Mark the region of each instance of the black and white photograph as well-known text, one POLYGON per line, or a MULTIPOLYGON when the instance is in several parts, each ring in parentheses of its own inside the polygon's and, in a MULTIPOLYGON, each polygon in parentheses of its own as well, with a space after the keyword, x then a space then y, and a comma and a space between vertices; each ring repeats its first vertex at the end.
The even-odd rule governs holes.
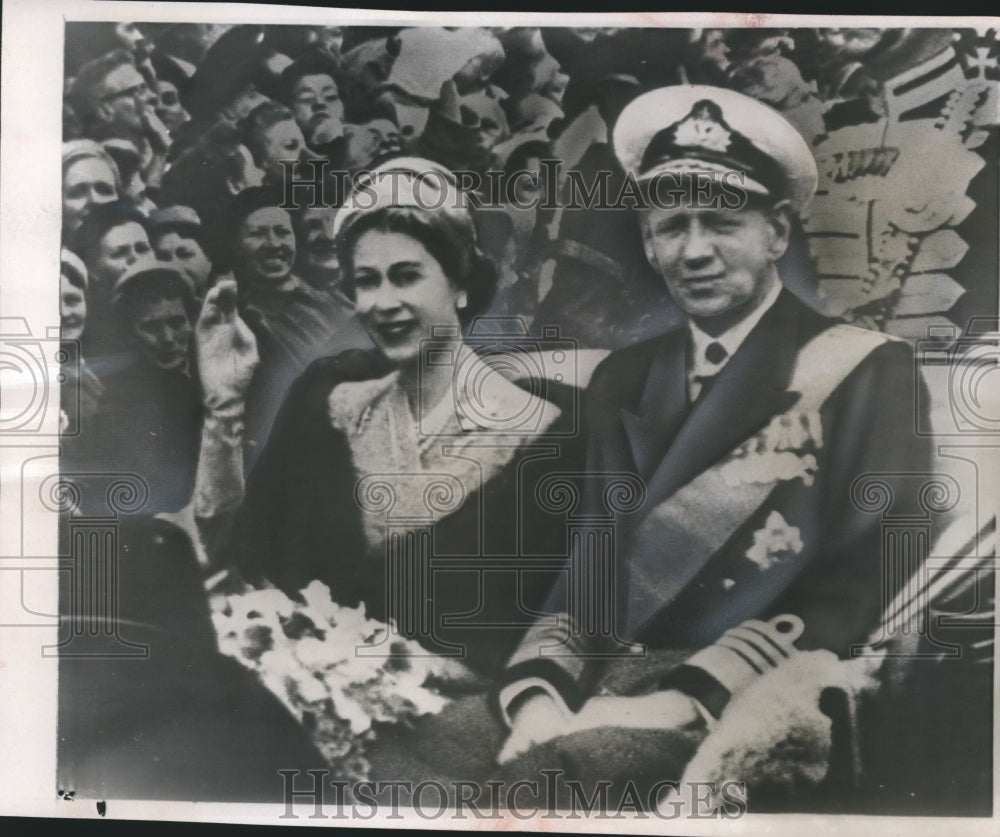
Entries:
POLYGON ((19 0, 4 10, 0 282, 0 648, 0 813, 18 816, 614 833, 833 833, 844 816, 866 833, 990 833, 996 815, 995 579, 1000 462, 1000 18, 903 18, 754 15, 427 13, 202 3, 58 3, 42 12, 19 0))

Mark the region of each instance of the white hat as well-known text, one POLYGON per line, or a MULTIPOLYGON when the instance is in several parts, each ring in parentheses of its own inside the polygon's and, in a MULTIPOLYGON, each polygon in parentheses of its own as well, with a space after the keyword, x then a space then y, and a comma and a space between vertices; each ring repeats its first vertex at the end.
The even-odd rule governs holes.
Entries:
POLYGON ((375 210, 392 207, 410 208, 466 214, 469 206, 468 199, 458 187, 455 176, 450 170, 430 160, 414 157, 394 158, 377 167, 358 180, 334 219, 334 237, 338 236, 351 219, 375 210))
POLYGON ((72 281, 75 279, 75 283, 86 290, 88 283, 88 272, 84 263, 75 253, 64 246, 61 250, 61 263, 60 272, 72 281))
POLYGON ((806 141, 782 115, 765 104, 738 92, 708 85, 679 85, 654 90, 637 97, 622 112, 613 130, 613 149, 624 169, 642 182, 667 174, 740 172, 743 187, 752 192, 771 196, 776 200, 787 200, 796 211, 804 209, 812 199, 817 183, 816 163, 806 141))

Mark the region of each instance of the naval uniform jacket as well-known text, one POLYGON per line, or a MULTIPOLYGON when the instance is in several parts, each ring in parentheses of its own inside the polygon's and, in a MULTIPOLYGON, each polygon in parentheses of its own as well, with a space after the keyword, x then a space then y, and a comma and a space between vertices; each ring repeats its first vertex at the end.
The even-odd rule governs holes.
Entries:
MULTIPOLYGON (((621 647, 620 643, 642 643, 649 649, 702 649, 748 619, 767 620, 788 612, 803 620, 797 648, 826 648, 846 657, 852 643, 863 643, 878 624, 884 600, 880 517, 852 502, 852 483, 866 473, 880 473, 890 489, 900 472, 929 472, 931 444, 914 433, 916 376, 912 348, 904 341, 848 331, 847 335, 879 342, 821 403, 822 443, 815 452, 816 468, 810 479, 778 479, 762 503, 710 554, 701 556, 672 552, 663 531, 643 540, 643 524, 650 514, 780 415, 792 410, 800 395, 789 388, 797 358, 809 341, 836 324, 784 290, 728 361, 710 388, 692 405, 687 394, 689 329, 684 327, 609 355, 595 372, 585 398, 589 473, 636 474, 645 485, 645 498, 638 510, 616 517, 615 637, 598 640, 538 622, 509 662, 500 699, 518 694, 515 686, 543 682, 575 710, 595 691, 607 663, 592 656, 621 647), (761 557, 761 544, 776 511, 802 542, 768 560, 761 557), (541 645, 562 643, 559 655, 539 653, 541 645)), ((667 675, 660 687, 682 688, 717 713, 729 697, 712 673, 682 665, 667 675)), ((695 497, 692 518, 723 518, 738 489, 695 497)), ((550 602, 549 612, 567 611, 566 591, 558 587, 550 602)), ((600 498, 592 491, 591 512, 602 513, 600 498)))

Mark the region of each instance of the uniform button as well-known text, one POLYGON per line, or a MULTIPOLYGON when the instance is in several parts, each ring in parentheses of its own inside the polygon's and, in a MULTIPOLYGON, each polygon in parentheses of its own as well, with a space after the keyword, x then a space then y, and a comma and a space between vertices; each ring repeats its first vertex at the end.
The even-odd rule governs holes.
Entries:
POLYGON ((729 578, 724 578, 721 583, 724 590, 728 592, 730 590, 734 587, 736 583, 733 579, 729 578))

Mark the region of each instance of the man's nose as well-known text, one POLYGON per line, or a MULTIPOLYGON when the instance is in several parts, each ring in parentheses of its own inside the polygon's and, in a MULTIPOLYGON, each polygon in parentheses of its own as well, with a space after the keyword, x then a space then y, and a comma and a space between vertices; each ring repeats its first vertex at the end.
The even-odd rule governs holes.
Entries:
POLYGON ((684 241, 682 256, 688 267, 696 267, 706 264, 711 260, 714 254, 714 247, 710 236, 696 219, 690 226, 684 241))

